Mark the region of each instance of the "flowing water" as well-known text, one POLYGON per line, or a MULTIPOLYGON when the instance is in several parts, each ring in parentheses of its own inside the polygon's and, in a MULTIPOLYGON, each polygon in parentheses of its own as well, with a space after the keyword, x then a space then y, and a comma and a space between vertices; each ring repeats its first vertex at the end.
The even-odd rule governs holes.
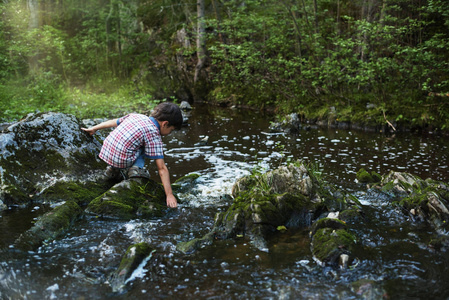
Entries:
MULTIPOLYGON (((371 195, 354 180, 360 167, 383 174, 391 170, 410 172, 423 178, 431 178, 448 182, 448 140, 431 134, 425 136, 403 133, 387 136, 383 134, 341 130, 313 129, 293 135, 270 133, 268 127, 273 117, 252 112, 205 107, 196 107, 192 113, 188 126, 164 139, 166 146, 166 161, 174 180, 192 172, 200 174, 200 183, 194 194, 184 195, 185 203, 162 219, 154 220, 113 221, 87 217, 81 221, 64 237, 42 247, 36 252, 18 253, 11 245, 20 234, 31 226, 34 219, 48 209, 39 205, 26 209, 13 209, 0 213, 0 299, 170 299, 174 298, 231 299, 360 299, 363 288, 353 290, 352 283, 362 279, 372 280, 374 287, 367 283, 365 298, 378 299, 384 296, 393 299, 449 298, 448 255, 427 248, 432 230, 423 224, 414 224, 398 211, 382 209, 382 198, 371 195), (303 159, 321 170, 328 181, 355 195, 365 204, 368 221, 354 231, 360 240, 357 253, 360 263, 350 270, 334 270, 320 266, 312 259, 307 228, 278 233, 269 240, 269 252, 258 251, 246 239, 219 241, 191 255, 183 255, 175 250, 176 243, 205 235, 212 227, 215 213, 226 210, 232 200, 222 195, 229 194, 234 181, 256 169, 272 169, 295 159, 303 159), (130 244, 145 241, 157 249, 148 263, 136 272, 123 293, 113 293, 108 283, 108 275, 117 268, 122 256, 130 244), (207 145, 198 144, 205 136, 209 137, 207 145)), ((154 166, 150 164, 149 168, 155 175, 154 166)))

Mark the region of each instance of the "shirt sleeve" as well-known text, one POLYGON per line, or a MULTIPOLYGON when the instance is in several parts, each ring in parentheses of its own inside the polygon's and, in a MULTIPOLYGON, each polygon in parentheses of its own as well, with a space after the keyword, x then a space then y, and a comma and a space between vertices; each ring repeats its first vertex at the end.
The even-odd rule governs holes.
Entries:
POLYGON ((131 115, 129 114, 127 115, 126 115, 118 119, 117 120, 117 126, 121 124, 119 123, 121 123, 127 118, 131 115))

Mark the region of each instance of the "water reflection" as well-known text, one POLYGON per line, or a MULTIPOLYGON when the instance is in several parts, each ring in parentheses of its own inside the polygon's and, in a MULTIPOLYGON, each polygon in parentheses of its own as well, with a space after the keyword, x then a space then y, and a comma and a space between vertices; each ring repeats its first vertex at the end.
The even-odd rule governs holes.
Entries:
MULTIPOLYGON (((268 128, 272 117, 249 112, 241 113, 215 109, 212 113, 205 108, 197 108, 191 118, 189 127, 175 133, 167 143, 168 150, 166 160, 176 176, 182 176, 190 172, 198 172, 205 175, 212 171, 214 180, 221 177, 234 179, 246 174, 256 167, 267 168, 274 168, 290 160, 303 159, 320 167, 330 180, 344 188, 353 188, 357 170, 363 168, 383 174, 392 170, 409 172, 424 178, 447 181, 449 172, 448 165, 448 139, 432 135, 421 136, 410 133, 399 133, 388 136, 381 134, 342 130, 324 129, 301 130, 298 135, 287 135, 269 132, 268 128), (193 146, 204 136, 209 136, 208 146, 198 147, 193 146)), ((222 182, 218 181, 220 187, 222 182)))

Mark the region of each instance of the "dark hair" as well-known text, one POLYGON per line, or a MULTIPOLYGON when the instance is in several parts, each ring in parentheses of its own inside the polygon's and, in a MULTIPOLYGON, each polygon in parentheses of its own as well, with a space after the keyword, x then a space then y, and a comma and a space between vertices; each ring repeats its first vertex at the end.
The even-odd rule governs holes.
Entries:
POLYGON ((168 121, 169 125, 169 126, 173 126, 178 130, 180 129, 183 123, 183 118, 182 113, 179 107, 175 104, 171 102, 163 102, 156 106, 152 112, 150 116, 155 118, 156 120, 161 121, 168 121))

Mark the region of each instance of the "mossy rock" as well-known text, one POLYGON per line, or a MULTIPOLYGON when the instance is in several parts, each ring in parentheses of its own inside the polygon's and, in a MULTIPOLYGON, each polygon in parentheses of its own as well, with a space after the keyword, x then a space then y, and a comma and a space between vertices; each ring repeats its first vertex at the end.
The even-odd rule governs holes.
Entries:
POLYGON ((113 292, 119 292, 125 287, 133 272, 155 251, 149 244, 145 242, 141 242, 130 246, 123 257, 117 270, 111 275, 110 282, 113 292))
POLYGON ((449 230, 449 188, 447 184, 442 182, 431 180, 432 179, 423 180, 417 176, 408 173, 398 172, 391 172, 383 178, 381 185, 381 191, 389 195, 393 198, 392 204, 401 206, 409 215, 413 220, 427 222, 437 229, 449 230))
POLYGON ((312 226, 311 231, 311 236, 313 236, 316 232, 317 231, 324 228, 328 228, 336 230, 341 229, 346 229, 347 227, 346 223, 338 219, 332 218, 322 218, 314 223, 312 226))
POLYGON ((439 236, 432 238, 430 242, 429 243, 429 247, 434 249, 438 251, 447 251, 445 250, 449 249, 449 237, 447 236, 439 236))
POLYGON ((381 191, 394 197, 404 197, 413 192, 415 188, 421 189, 425 187, 426 183, 418 176, 403 172, 396 172, 392 171, 385 176, 384 175, 380 184, 381 188, 381 191))
POLYGON ((364 215, 362 210, 359 208, 354 206, 352 207, 344 210, 340 212, 339 217, 339 219, 347 224, 350 223, 356 223, 360 224, 364 219, 364 215))
POLYGON ((33 251, 40 247, 40 246, 61 236, 72 226, 72 224, 82 216, 83 211, 75 201, 68 201, 66 202, 40 217, 33 227, 24 233, 16 240, 15 245, 16 248, 26 251, 33 251))
POLYGON ((172 188, 174 192, 179 193, 183 193, 187 192, 192 189, 193 186, 195 185, 196 181, 200 176, 200 175, 196 173, 192 173, 178 179, 172 184, 172 188))
POLYGON ((338 265, 339 259, 342 254, 350 255, 356 243, 356 237, 350 233, 346 229, 341 229, 323 228, 316 231, 312 238, 312 252, 315 258, 321 262, 326 265, 338 265))
MULTIPOLYGON (((240 237, 248 237, 257 248, 265 251, 267 247, 267 238, 276 231, 279 226, 285 226, 285 228, 311 226, 311 220, 318 216, 325 208, 324 201, 331 201, 332 195, 331 188, 327 188, 325 182, 319 182, 302 163, 298 162, 263 174, 257 173, 242 178, 237 181, 232 190, 234 201, 227 211, 219 214, 211 231, 216 239, 226 239, 240 237)), ((346 201, 344 199, 335 201, 346 201)))
POLYGON ((86 210, 87 213, 99 216, 111 218, 127 220, 139 217, 161 217, 165 215, 167 210, 165 193, 162 185, 150 179, 137 178, 133 178, 121 182, 115 185, 109 190, 102 195, 96 198, 90 202, 86 210))
POLYGON ((100 181, 99 183, 93 182, 67 181, 69 182, 62 181, 58 181, 53 185, 43 191, 39 197, 45 202, 53 203, 68 200, 74 201, 80 205, 80 206, 84 206, 90 203, 90 201, 106 192, 106 191, 114 185, 108 181, 100 181))
POLYGON ((8 206, 15 205, 23 206, 42 200, 42 192, 59 181, 88 181, 95 182, 101 178, 106 164, 96 157, 102 145, 80 129, 82 125, 76 117, 60 113, 49 112, 45 113, 30 114, 22 120, 11 125, 0 134, 0 187, 0 200, 8 206))
POLYGON ((373 171, 370 173, 363 168, 362 168, 357 172, 356 176, 357 180, 361 183, 376 183, 381 181, 382 179, 381 175, 373 171))
POLYGON ((196 238, 192 240, 185 242, 181 242, 177 244, 176 249, 181 252, 185 254, 190 254, 194 252, 199 249, 212 244, 215 236, 213 232, 211 232, 200 238, 196 238))

